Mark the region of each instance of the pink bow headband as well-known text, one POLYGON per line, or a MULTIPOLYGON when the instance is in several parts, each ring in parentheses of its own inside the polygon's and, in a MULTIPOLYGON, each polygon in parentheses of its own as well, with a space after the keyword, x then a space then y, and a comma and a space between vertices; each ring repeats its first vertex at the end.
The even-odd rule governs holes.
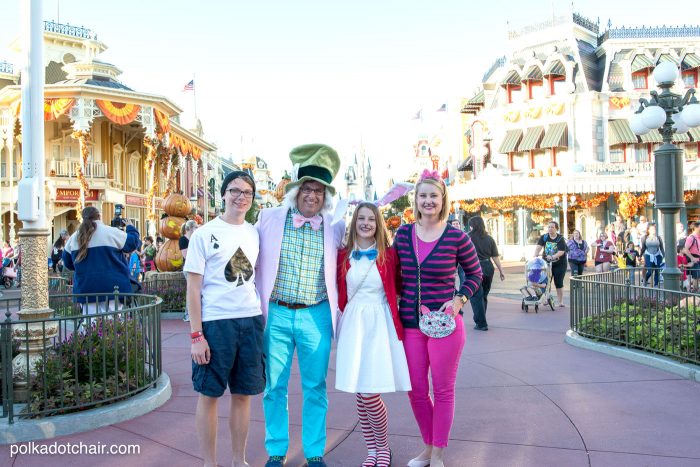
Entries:
POLYGON ((437 170, 432 170, 424 169, 424 170, 419 177, 418 182, 419 184, 427 179, 431 179, 440 182, 444 187, 444 181, 440 176, 437 170))

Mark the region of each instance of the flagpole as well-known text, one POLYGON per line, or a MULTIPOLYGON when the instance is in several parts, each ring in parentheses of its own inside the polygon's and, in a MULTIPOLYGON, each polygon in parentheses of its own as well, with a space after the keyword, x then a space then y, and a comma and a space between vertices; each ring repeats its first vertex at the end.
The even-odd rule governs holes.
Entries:
POLYGON ((194 107, 194 111, 195 123, 196 125, 197 118, 197 114, 196 95, 196 86, 195 75, 193 72, 193 91, 194 107))

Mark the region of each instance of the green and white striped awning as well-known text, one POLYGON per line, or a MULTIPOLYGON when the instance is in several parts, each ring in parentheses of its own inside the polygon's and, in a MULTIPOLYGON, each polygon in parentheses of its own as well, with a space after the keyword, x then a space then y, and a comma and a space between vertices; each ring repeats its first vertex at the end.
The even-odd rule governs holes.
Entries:
POLYGON ((506 76, 502 82, 501 84, 504 85, 520 85, 521 83, 521 79, 519 75, 515 70, 511 70, 506 76))
POLYGON ((541 143, 540 148, 568 148, 568 132, 567 123, 561 122, 550 125, 541 143))
POLYGON ((658 64, 662 63, 667 62, 674 64, 676 66, 678 66, 678 62, 672 57, 668 54, 663 54, 659 56, 657 63, 658 64))
POLYGON ((690 128, 689 132, 688 132, 692 138, 692 140, 696 142, 700 142, 700 127, 693 127, 695 128, 690 128))
POLYGON ((528 70, 524 79, 525 80, 534 80, 532 81, 542 80, 543 76, 541 69, 537 66, 533 64, 528 70))
POLYGON ((700 57, 693 53, 687 53, 683 59, 681 67, 683 71, 700 67, 700 57))
POLYGON ((533 150, 539 148, 544 134, 544 126, 536 126, 528 129, 519 147, 519 152, 533 150))
POLYGON ((546 76, 554 75, 559 76, 565 76, 565 68, 561 61, 554 61, 556 62, 551 63, 549 67, 547 69, 544 74, 546 76))
POLYGON ((654 129, 649 132, 643 135, 638 135, 642 143, 663 143, 663 137, 658 129, 654 129))
POLYGON ((634 144, 638 142, 637 137, 631 129, 628 120, 624 119, 618 120, 609 120, 609 145, 611 146, 619 144, 634 144))
POLYGON ((511 130, 507 131, 506 135, 499 149, 499 153, 507 154, 519 151, 518 150, 518 145, 522 138, 523 134, 522 130, 518 129, 516 130, 511 130))
POLYGON ((639 54, 635 56, 631 65, 631 70, 633 73, 644 69, 652 68, 655 66, 650 59, 644 55, 639 54))
MULTIPOLYGON (((663 143, 663 137, 661 133, 658 129, 653 129, 648 133, 644 135, 639 136, 642 143, 663 143)), ((674 133, 672 137, 672 141, 677 143, 690 142, 690 138, 688 132, 682 134, 674 133)))

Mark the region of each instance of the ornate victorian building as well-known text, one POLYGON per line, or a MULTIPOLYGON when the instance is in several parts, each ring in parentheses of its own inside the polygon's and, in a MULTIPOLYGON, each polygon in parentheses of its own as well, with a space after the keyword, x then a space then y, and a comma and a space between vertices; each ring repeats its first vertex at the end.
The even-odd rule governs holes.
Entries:
MULTIPOLYGON (((94 205, 100 209, 105 222, 109 222, 121 207, 123 217, 130 218, 142 234, 155 234, 163 197, 173 191, 180 191, 193 200, 196 211, 206 220, 216 214, 219 181, 216 147, 202 138, 201 127, 194 133, 176 123, 181 109, 167 98, 132 90, 117 79, 121 72, 116 66, 99 60, 99 55, 107 48, 90 30, 45 21, 44 32, 46 69, 45 108, 46 213, 54 228, 53 239, 62 228, 72 232, 78 227, 78 212, 82 206, 94 205)), ((0 238, 13 240, 21 224, 16 215, 17 185, 21 175, 22 139, 19 74, 9 63, 0 63, 0 160, 1 164, 0 203, 0 238)))
MULTIPOLYGON (((697 86, 700 64, 700 27, 612 28, 601 34, 598 25, 576 14, 546 21, 519 31, 510 31, 508 55, 498 59, 484 75, 478 91, 462 105, 465 158, 460 166, 462 178, 451 190, 452 199, 461 201, 461 207, 467 215, 482 212, 505 257, 513 260, 529 256, 548 219, 559 220, 566 235, 578 228, 587 241, 596 236, 596 224, 606 226, 619 212, 632 222, 641 214, 653 219, 658 218, 653 203, 653 150, 662 141, 658 130, 638 138, 629 128, 629 119, 639 106, 639 100, 656 88, 651 72, 658 62, 671 61, 683 71, 675 87, 677 92, 697 86)), ((674 135, 674 141, 685 151, 684 182, 687 208, 681 213, 681 221, 700 220, 698 148, 700 144, 700 132, 693 130, 688 133, 674 135)))

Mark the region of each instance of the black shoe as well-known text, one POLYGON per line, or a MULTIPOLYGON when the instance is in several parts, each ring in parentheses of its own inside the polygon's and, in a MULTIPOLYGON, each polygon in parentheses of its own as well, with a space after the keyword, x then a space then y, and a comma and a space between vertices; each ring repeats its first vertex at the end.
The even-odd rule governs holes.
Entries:
POLYGON ((265 465, 265 467, 284 467, 286 463, 286 456, 270 456, 265 465))
POLYGON ((488 331, 488 326, 483 326, 475 325, 474 328, 475 330, 482 331, 488 331))
POLYGON ((326 467, 326 463, 325 462, 321 456, 316 457, 308 458, 307 459, 307 463, 306 461, 305 467, 326 467))

